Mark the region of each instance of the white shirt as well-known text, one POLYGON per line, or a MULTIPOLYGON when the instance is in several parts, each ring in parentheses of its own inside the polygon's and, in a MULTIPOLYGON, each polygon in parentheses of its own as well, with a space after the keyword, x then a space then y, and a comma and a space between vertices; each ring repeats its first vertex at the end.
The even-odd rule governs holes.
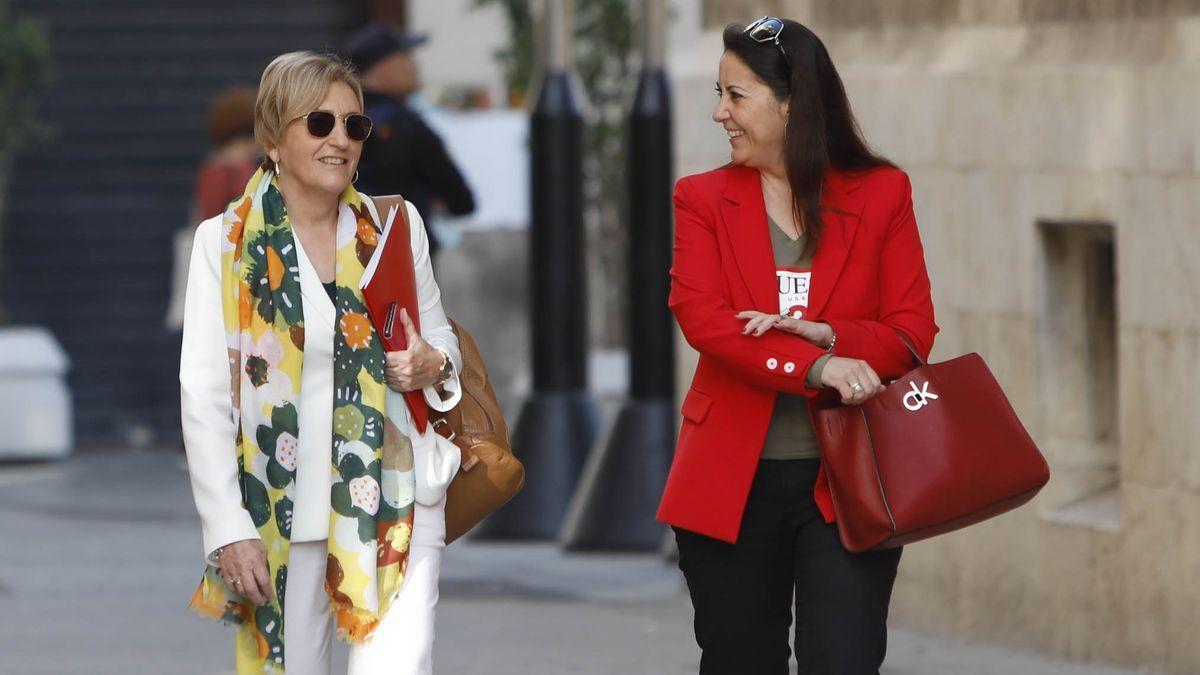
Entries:
MULTIPOLYGON (((183 338, 180 368, 182 427, 193 494, 201 520, 205 557, 217 548, 240 540, 260 538, 242 502, 239 488, 227 345, 237 345, 237 336, 225 335, 221 293, 222 218, 218 216, 198 225, 191 257, 185 301, 183 338)), ((305 334, 300 393, 296 402, 300 425, 291 541, 315 541, 328 538, 332 473, 333 342, 336 311, 308 257, 295 236, 302 294, 305 334)), ((431 345, 447 351, 455 368, 453 376, 441 386, 450 397, 444 401, 433 387, 424 388, 425 399, 433 410, 448 411, 462 398, 458 375, 462 363, 458 343, 440 302, 440 290, 433 275, 422 216, 408 202, 411 248, 414 258, 422 337, 431 345)), ((417 502, 427 506, 439 503, 459 467, 459 448, 435 433, 430 424, 422 435, 416 433, 407 406, 402 404, 403 431, 413 442, 417 502)), ((355 231, 354 215, 344 204, 339 210, 339 232, 355 231)), ((390 403, 402 396, 388 389, 390 403)))

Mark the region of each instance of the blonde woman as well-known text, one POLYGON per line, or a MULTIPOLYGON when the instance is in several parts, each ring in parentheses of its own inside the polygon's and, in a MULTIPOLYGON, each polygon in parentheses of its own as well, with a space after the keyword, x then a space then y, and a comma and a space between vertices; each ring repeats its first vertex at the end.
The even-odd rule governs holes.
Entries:
POLYGON ((349 672, 355 675, 430 673, 438 574, 444 541, 445 490, 459 466, 459 450, 424 423, 428 410, 408 405, 401 392, 422 390, 428 407, 447 411, 459 401, 459 347, 441 306, 420 215, 407 204, 419 299, 419 322, 401 314, 410 349, 387 354, 367 317, 359 282, 382 225, 371 201, 352 187, 362 146, 373 125, 363 114, 362 88, 352 69, 336 57, 296 51, 278 57, 264 70, 255 107, 255 135, 268 157, 224 214, 198 225, 188 280, 180 373, 184 440, 209 566, 191 604, 199 613, 237 625, 236 658, 238 674, 288 671, 289 675, 328 674, 331 634, 352 642, 349 672))

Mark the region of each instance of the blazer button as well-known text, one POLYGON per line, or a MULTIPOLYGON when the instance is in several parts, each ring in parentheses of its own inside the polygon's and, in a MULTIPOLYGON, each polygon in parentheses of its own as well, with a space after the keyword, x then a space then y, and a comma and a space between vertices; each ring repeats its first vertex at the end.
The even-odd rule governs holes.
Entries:
POLYGON ((789 374, 795 371, 795 364, 792 362, 786 362, 784 365, 784 371, 789 374))
POLYGON ((778 360, 772 357, 767 359, 766 364, 767 368, 771 370, 776 370, 778 366, 778 360))

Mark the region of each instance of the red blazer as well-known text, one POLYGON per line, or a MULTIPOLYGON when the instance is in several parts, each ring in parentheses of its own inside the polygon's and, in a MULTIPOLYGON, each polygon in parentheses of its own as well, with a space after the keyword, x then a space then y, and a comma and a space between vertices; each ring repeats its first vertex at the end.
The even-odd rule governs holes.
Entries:
MULTIPOLYGON (((805 374, 824 350, 786 332, 772 330, 757 338, 740 334, 745 324, 734 316, 741 311, 779 312, 774 259, 758 171, 741 167, 727 167, 681 179, 675 189, 675 240, 669 304, 688 342, 701 356, 682 406, 683 419, 673 462, 657 515, 660 521, 729 542, 735 542, 778 392, 809 396, 811 406, 837 402, 837 396, 805 386, 805 374)), ((882 166, 859 174, 829 173, 824 188, 825 226, 814 259, 808 318, 828 322, 838 335, 834 355, 865 360, 886 380, 911 370, 914 361, 896 331, 904 331, 924 358, 929 354, 936 331, 928 277, 911 201, 911 185, 905 172, 882 166)), ((818 476, 814 497, 827 522, 835 518, 824 472, 818 476)))

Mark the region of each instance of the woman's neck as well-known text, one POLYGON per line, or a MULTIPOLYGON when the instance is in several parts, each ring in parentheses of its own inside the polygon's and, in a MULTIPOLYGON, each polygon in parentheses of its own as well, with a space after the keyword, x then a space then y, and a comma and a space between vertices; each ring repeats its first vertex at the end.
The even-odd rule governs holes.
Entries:
POLYGON ((783 230, 793 239, 801 234, 804 230, 803 223, 795 220, 793 213, 793 195, 785 167, 781 164, 759 169, 760 179, 764 200, 768 213, 783 230))
POLYGON ((791 187, 785 168, 781 165, 766 167, 759 169, 761 183, 765 199, 769 202, 791 203, 792 197, 791 187))
POLYGON ((336 227, 339 201, 336 197, 332 199, 326 194, 300 188, 291 181, 287 175, 279 178, 280 191, 283 197, 288 216, 293 226, 303 228, 336 227))

